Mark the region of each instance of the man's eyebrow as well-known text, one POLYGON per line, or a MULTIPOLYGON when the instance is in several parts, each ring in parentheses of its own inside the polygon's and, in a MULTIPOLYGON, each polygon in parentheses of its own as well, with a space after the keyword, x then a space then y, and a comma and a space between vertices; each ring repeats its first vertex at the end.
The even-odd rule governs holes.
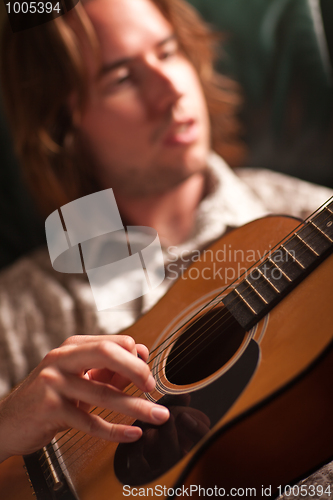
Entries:
POLYGON ((168 37, 157 44, 157 47, 160 47, 164 45, 170 41, 178 40, 177 39, 177 37, 175 33, 172 34, 168 37))
MULTIPOLYGON (((97 76, 97 79, 100 79, 108 73, 120 67, 128 64, 132 62, 135 58, 136 57, 130 57, 128 58, 124 58, 105 65, 101 68, 97 76)), ((173 34, 169 36, 165 39, 158 43, 156 45, 157 48, 161 47, 169 42, 177 39, 177 35, 173 33, 173 34)))

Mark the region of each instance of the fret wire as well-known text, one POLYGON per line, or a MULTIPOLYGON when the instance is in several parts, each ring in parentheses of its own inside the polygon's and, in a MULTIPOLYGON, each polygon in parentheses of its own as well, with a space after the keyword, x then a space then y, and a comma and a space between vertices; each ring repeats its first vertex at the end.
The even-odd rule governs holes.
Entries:
POLYGON ((276 264, 269 256, 268 259, 282 274, 283 274, 290 283, 293 280, 276 264))
POLYGON ((280 294, 280 292, 276 286, 270 281, 260 269, 261 268, 257 268, 257 269, 264 278, 271 286, 272 287, 273 287, 276 292, 280 294))
POLYGON ((324 235, 326 239, 328 239, 332 244, 333 242, 333 240, 323 231, 312 221, 310 221, 310 225, 311 223, 319 232, 320 230, 320 233, 324 235))
POLYGON ((295 256, 291 254, 287 248, 285 248, 283 244, 281 244, 281 248, 283 248, 292 258, 298 265, 304 269, 305 269, 305 266, 300 262, 298 260, 295 256))
POLYGON ((319 257, 319 254, 304 240, 296 233, 295 232, 295 236, 307 246, 310 250, 311 251, 318 257, 319 257))
POLYGON ((324 207, 332 214, 333 214, 333 212, 329 207, 329 206, 324 207))
POLYGON ((267 301, 253 285, 249 282, 247 278, 245 278, 245 282, 250 285, 250 286, 254 291, 261 299, 267 306, 268 304, 268 302, 267 301))
POLYGON ((253 314, 257 315, 257 313, 247 301, 237 289, 236 287, 234 290, 236 293, 240 298, 250 309, 253 313, 253 314))

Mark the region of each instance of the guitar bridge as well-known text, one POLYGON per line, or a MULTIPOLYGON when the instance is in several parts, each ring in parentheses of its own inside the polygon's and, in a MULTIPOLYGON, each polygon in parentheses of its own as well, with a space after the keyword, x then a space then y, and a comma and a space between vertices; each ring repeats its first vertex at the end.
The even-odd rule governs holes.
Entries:
POLYGON ((76 498, 69 486, 68 481, 59 462, 54 445, 52 442, 40 450, 32 454, 23 457, 29 481, 30 482, 36 496, 37 500, 75 500, 76 498))

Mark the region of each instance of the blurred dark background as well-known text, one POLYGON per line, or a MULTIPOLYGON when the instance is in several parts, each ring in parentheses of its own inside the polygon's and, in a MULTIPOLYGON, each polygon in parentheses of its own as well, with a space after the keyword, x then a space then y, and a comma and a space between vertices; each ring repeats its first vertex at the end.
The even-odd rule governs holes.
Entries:
POLYGON ((241 84, 245 97, 243 115, 249 154, 245 165, 275 169, 314 182, 333 187, 333 140, 332 119, 333 103, 331 58, 333 49, 333 0, 189 0, 193 5, 200 10, 206 20, 219 30, 227 35, 224 44, 225 55, 220 64, 221 70, 235 78, 241 84))
MULTIPOLYGON (((241 117, 249 153, 244 165, 272 169, 327 186, 333 187, 333 87, 332 83, 333 29, 333 0, 190 0, 208 22, 218 31, 226 34, 218 68, 239 82, 243 90, 244 104, 241 117)), ((45 244, 44 221, 40 219, 22 181, 3 113, 0 104, 0 268, 9 264, 23 254, 41 244, 45 244)), ((0 23, 6 14, 4 4, 0 1, 0 23)))

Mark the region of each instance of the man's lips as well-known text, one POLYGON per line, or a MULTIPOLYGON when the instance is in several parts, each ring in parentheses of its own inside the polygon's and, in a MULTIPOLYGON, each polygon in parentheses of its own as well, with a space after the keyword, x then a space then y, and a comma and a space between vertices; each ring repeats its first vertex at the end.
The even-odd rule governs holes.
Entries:
POLYGON ((186 145, 192 144, 197 141, 199 134, 199 128, 197 122, 193 119, 186 119, 188 120, 178 121, 173 123, 167 132, 166 136, 163 140, 163 144, 167 146, 186 145))

